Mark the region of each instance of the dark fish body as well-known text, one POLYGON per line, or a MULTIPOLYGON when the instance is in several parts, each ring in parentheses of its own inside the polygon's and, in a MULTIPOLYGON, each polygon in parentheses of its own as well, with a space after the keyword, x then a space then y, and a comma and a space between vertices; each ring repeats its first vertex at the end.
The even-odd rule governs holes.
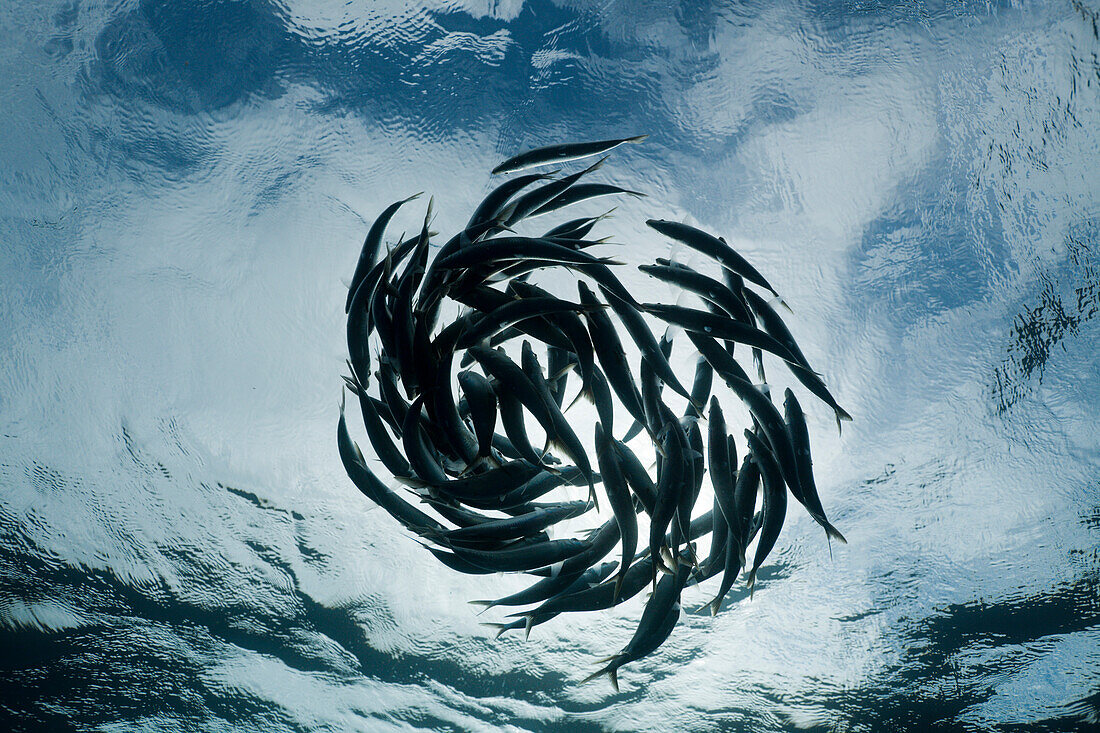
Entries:
POLYGON ((494 379, 491 383, 498 403, 500 421, 507 437, 518 453, 523 459, 536 466, 545 467, 552 471, 544 462, 544 457, 534 447, 527 434, 523 408, 523 404, 512 389, 498 379, 494 379))
POLYGON ((532 260, 544 263, 574 264, 578 265, 603 264, 602 260, 583 251, 566 247, 552 240, 523 237, 500 237, 485 241, 436 261, 437 266, 449 269, 458 269, 474 267, 489 263, 505 262, 515 260, 532 260))
POLYGON ((600 287, 610 307, 614 310, 641 352, 643 359, 647 360, 654 371, 668 386, 686 399, 691 400, 691 393, 683 387, 676 376, 666 356, 662 351, 640 312, 605 288, 600 287))
POLYGON ((700 355, 696 364, 696 370, 691 393, 691 397, 685 414, 702 418, 701 406, 705 405, 710 397, 713 384, 713 369, 705 358, 700 355))
POLYGON ((488 607, 505 606, 519 606, 542 602, 553 597, 587 589, 603 581, 615 569, 615 564, 609 562, 586 570, 567 573, 562 572, 555 576, 542 579, 524 590, 493 601, 471 601, 470 603, 488 607))
POLYGON ((584 143, 553 145, 530 150, 508 159, 493 169, 492 174, 509 173, 543 165, 566 162, 605 153, 624 143, 631 142, 639 142, 648 136, 645 135, 619 139, 584 143))
POLYGON ((798 366, 795 358, 784 345, 765 332, 725 316, 675 305, 655 304, 644 304, 643 308, 667 321, 677 324, 688 330, 705 334, 712 337, 741 343, 760 348, 798 366))
POLYGON ((711 399, 708 426, 708 448, 711 482, 718 506, 728 524, 735 525, 737 520, 734 493, 736 476, 732 468, 724 416, 716 397, 711 399))
POLYGON ((561 521, 578 516, 586 511, 590 505, 582 501, 567 503, 551 509, 539 509, 509 518, 489 520, 475 525, 445 532, 438 538, 450 541, 491 540, 505 540, 526 537, 537 533, 561 521))
POLYGON ((647 224, 662 234, 678 241, 716 260, 727 269, 764 288, 778 296, 777 292, 754 267, 723 240, 686 224, 664 220, 647 220, 647 224))
POLYGON ((393 442, 384 423, 380 417, 374 405, 367 396, 365 388, 357 384, 357 393, 367 434, 375 453, 392 475, 399 477, 406 477, 411 476, 411 468, 405 457, 393 442))
POLYGON ((543 173, 526 175, 507 181, 496 188, 485 197, 475 210, 467 224, 467 228, 494 220, 508 201, 521 190, 534 183, 550 178, 552 174, 543 173))
POLYGON ((803 502, 810 514, 825 530, 829 537, 835 538, 846 544, 845 538, 828 520, 821 502, 813 476, 808 430, 803 412, 793 392, 787 388, 784 403, 786 421, 797 464, 803 502))
POLYGON ((402 427, 402 440, 406 456, 417 478, 421 481, 434 486, 447 483, 448 479, 433 451, 428 445, 421 431, 420 425, 424 395, 422 394, 416 397, 408 410, 405 422, 402 427))
POLYGON ((589 546, 586 542, 574 539, 563 539, 544 542, 533 546, 493 551, 483 551, 466 548, 452 547, 453 553, 460 558, 478 566, 500 572, 529 570, 549 566, 561 562, 582 552, 589 546))
POLYGON ((565 391, 568 383, 568 371, 575 362, 569 350, 552 345, 547 345, 548 386, 556 404, 561 408, 563 404, 565 391))
POLYGON ((478 447, 478 457, 488 459, 491 455, 493 438, 497 417, 497 404, 488 380, 478 373, 471 371, 463 371, 458 374, 458 381, 466 397, 478 447))
POLYGON ((608 674, 614 687, 618 691, 617 670, 627 663, 643 658, 655 650, 667 639, 679 618, 680 612, 680 594, 688 579, 690 564, 680 563, 679 568, 674 575, 667 575, 662 578, 646 605, 635 634, 621 652, 613 656, 606 666, 584 680, 588 681, 604 674, 608 674))
POLYGON ((616 581, 616 588, 620 589, 636 550, 638 541, 638 530, 637 519, 630 490, 619 466, 619 460, 612 447, 610 434, 606 432, 598 421, 595 428, 595 441, 598 464, 603 481, 603 485, 620 531, 622 550, 622 559, 616 581))
POLYGON ((565 239, 582 240, 587 236, 598 222, 606 216, 606 214, 595 217, 584 217, 568 221, 549 230, 542 235, 542 238, 550 239, 561 238, 565 239))
POLYGON ((647 274, 668 283, 697 294, 711 304, 720 309, 730 317, 752 326, 751 315, 749 321, 743 317, 747 310, 726 286, 716 280, 695 271, 684 265, 669 263, 670 264, 642 265, 637 268, 647 274))
POLYGON ((531 216, 536 216, 551 212, 579 202, 603 196, 625 194, 640 198, 646 194, 603 183, 577 183, 534 211, 531 216))
MULTIPOLYGON (((757 571, 773 548, 779 536, 785 517, 787 500, 783 477, 779 467, 770 451, 757 446, 755 450, 750 449, 759 467, 763 481, 764 493, 763 521, 752 567, 747 582, 750 590, 754 590, 757 571)), ((760 441, 751 431, 744 431, 751 447, 760 441)))
POLYGON ((617 454, 621 471, 648 514, 653 514, 657 499, 657 489, 648 472, 634 453, 623 443, 619 441, 612 441, 613 448, 617 454))
POLYGON ((338 445, 340 456, 346 472, 361 492, 409 529, 414 531, 423 530, 445 531, 446 527, 406 502, 381 482, 367 467, 361 453, 348 432, 342 406, 338 427, 338 445))
POLYGON ((749 543, 749 536, 755 511, 756 501, 760 483, 760 469, 751 454, 745 457, 738 472, 734 490, 735 521, 730 523, 731 531, 731 538, 737 541, 741 565, 746 563, 745 552, 749 543))
POLYGON ((664 426, 664 438, 662 445, 665 458, 657 484, 656 501, 650 524, 649 550, 660 565, 660 548, 665 545, 665 532, 675 516, 681 492, 691 488, 685 485, 689 479, 688 475, 687 440, 677 420, 673 419, 664 426))
POLYGON ((741 369, 736 362, 709 337, 700 334, 692 341, 698 345, 703 343, 705 349, 704 354, 715 370, 732 390, 740 397, 753 416, 758 421, 774 452, 785 480, 794 493, 799 494, 801 490, 794 453, 783 419, 769 399, 748 381, 737 375, 736 371, 741 369))
MULTIPOLYGON (((542 473, 540 467, 521 460, 508 462, 479 474, 471 475, 437 484, 431 487, 435 494, 462 501, 473 506, 472 502, 483 500, 491 501, 498 500, 510 492, 521 487, 542 473)), ((491 506, 477 508, 495 508, 491 506)))
POLYGON ((584 176, 598 169, 606 161, 605 157, 583 170, 549 182, 538 188, 525 194, 514 201, 503 213, 507 215, 506 224, 510 226, 526 218, 537 216, 540 210, 550 205, 553 200, 564 193, 584 176))
POLYGON ((594 348, 608 382, 627 411, 638 420, 645 421, 640 395, 632 377, 622 344, 607 314, 597 307, 601 304, 591 290, 581 281, 577 281, 581 304, 589 306, 584 315, 588 322, 594 348))
POLYGON ((358 288, 372 267, 380 249, 385 229, 391 219, 401 206, 419 197, 421 192, 389 205, 376 219, 369 230, 360 253, 351 281, 345 307, 345 313, 350 312, 352 301, 358 288))

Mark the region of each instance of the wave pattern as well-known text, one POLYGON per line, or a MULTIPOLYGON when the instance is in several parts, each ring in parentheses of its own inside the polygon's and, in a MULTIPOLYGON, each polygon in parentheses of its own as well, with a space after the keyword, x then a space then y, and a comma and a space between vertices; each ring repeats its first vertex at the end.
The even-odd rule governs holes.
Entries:
MULTIPOLYGON (((16 730, 790 730, 1089 730, 1100 715, 1100 620, 1095 591, 1100 568, 1098 291, 1100 9, 1081 1, 846 7, 830 2, 690 3, 479 0, 368 3, 132 0, 120 3, 59 1, 2 8, 0 167, 0 541, 0 728, 16 730), (616 156, 615 182, 652 193, 611 220, 632 264, 667 256, 697 267, 700 263, 634 224, 651 217, 688 221, 725 236, 785 294, 799 345, 829 369, 825 381, 856 420, 838 438, 827 410, 808 414, 821 499, 850 541, 831 555, 808 516, 787 526, 758 578, 768 592, 731 595, 718 616, 688 610, 661 651, 637 663, 621 691, 579 682, 629 639, 643 599, 600 618, 545 624, 530 639, 492 639, 465 601, 518 591, 511 577, 454 578, 360 497, 343 473, 332 439, 344 358, 343 287, 372 216, 393 199, 434 190, 441 231, 453 231, 490 186, 483 172, 519 150, 562 141, 644 134, 650 139, 616 156)), ((706 588, 683 600, 692 610, 710 598, 706 588)), ((638 272, 627 288, 656 289, 638 272)), ((395 233, 419 223, 396 217, 395 233)))

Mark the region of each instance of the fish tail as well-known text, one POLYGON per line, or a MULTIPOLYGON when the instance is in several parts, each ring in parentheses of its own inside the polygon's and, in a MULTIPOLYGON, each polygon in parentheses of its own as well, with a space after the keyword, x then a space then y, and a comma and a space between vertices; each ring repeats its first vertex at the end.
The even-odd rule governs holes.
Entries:
POLYGON ((834 410, 838 426, 838 433, 840 430, 841 421, 852 421, 853 419, 849 413, 839 406, 835 406, 834 410))
POLYGON ((617 666, 618 660, 621 655, 618 654, 608 658, 608 664, 596 672, 583 679, 581 684, 591 681, 605 674, 607 674, 616 692, 620 692, 617 677, 617 666))
POLYGON ((622 439, 622 442, 628 442, 638 435, 642 431, 643 425, 638 421, 636 419, 622 439))
POLYGON ((495 601, 487 600, 471 600, 467 602, 472 605, 479 605, 489 607, 495 606, 495 601))
POLYGON ((623 261, 614 259, 613 257, 601 257, 596 259, 598 262, 605 265, 621 265, 625 264, 623 261))
POLYGON ((749 588, 750 592, 750 600, 752 599, 755 588, 756 572, 756 567, 750 571, 747 581, 747 584, 749 588))
POLYGON ((620 596, 622 588, 625 572, 628 569, 624 566, 623 570, 618 575, 617 573, 614 589, 613 598, 616 605, 620 602, 620 596))
POLYGON ((847 541, 843 535, 832 524, 825 520, 824 528, 828 537, 836 539, 843 544, 847 544, 847 541))
POLYGON ((507 624, 488 622, 482 622, 480 625, 492 628, 497 631, 496 638, 499 639, 506 631, 517 628, 511 624, 507 624))
POLYGON ((595 404, 595 397, 590 383, 585 385, 582 385, 582 387, 576 396, 565 409, 563 413, 572 408, 582 397, 587 400, 591 404, 595 404))
POLYGON ((775 289, 768 285, 768 290, 775 296, 767 303, 774 308, 775 304, 782 307, 788 312, 793 314, 793 311, 783 298, 775 289))
POLYGON ((529 640, 530 635, 533 625, 533 615, 529 615, 525 616, 525 623, 524 627, 525 633, 525 641, 529 640))

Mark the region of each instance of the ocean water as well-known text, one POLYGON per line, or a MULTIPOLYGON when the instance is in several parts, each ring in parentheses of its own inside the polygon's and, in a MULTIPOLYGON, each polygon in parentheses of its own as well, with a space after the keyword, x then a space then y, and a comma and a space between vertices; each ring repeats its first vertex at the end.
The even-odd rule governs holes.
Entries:
MULTIPOLYGON (((1100 25, 1096 2, 706 2, 211 0, 41 1, 0 7, 0 677, 0 730, 437 731, 1074 731, 1100 725, 1100 25), (531 635, 496 639, 467 600, 500 596, 523 586, 515 576, 462 576, 441 566, 346 479, 334 441, 344 359, 345 289, 369 223, 387 203, 419 191, 434 193, 438 230, 452 232, 489 189, 491 166, 526 147, 644 133, 647 141, 615 151, 601 178, 649 194, 622 202, 609 226, 629 263, 669 255, 669 245, 642 224, 648 216, 690 221, 728 237, 784 294, 799 343, 854 418, 839 436, 827 410, 809 410, 819 488, 830 516, 850 541, 830 548, 808 515, 792 511, 751 600, 740 582, 717 617, 695 611, 714 591, 689 588, 680 625, 658 652, 623 669, 619 694, 605 681, 579 682, 629 639, 644 601, 547 623, 531 635)), ((678 294, 635 273, 627 285, 675 303, 678 294)), ((410 206, 392 226, 412 231, 424 211, 410 206)))

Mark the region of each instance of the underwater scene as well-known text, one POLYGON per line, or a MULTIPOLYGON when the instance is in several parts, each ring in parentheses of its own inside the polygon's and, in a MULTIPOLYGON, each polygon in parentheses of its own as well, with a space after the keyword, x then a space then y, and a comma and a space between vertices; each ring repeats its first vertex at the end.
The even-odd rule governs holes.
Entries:
POLYGON ((647 0, 112 0, 46 0, 0 7, 0 237, 0 731, 1100 731, 1100 3, 1092 2, 651 2, 647 0))

